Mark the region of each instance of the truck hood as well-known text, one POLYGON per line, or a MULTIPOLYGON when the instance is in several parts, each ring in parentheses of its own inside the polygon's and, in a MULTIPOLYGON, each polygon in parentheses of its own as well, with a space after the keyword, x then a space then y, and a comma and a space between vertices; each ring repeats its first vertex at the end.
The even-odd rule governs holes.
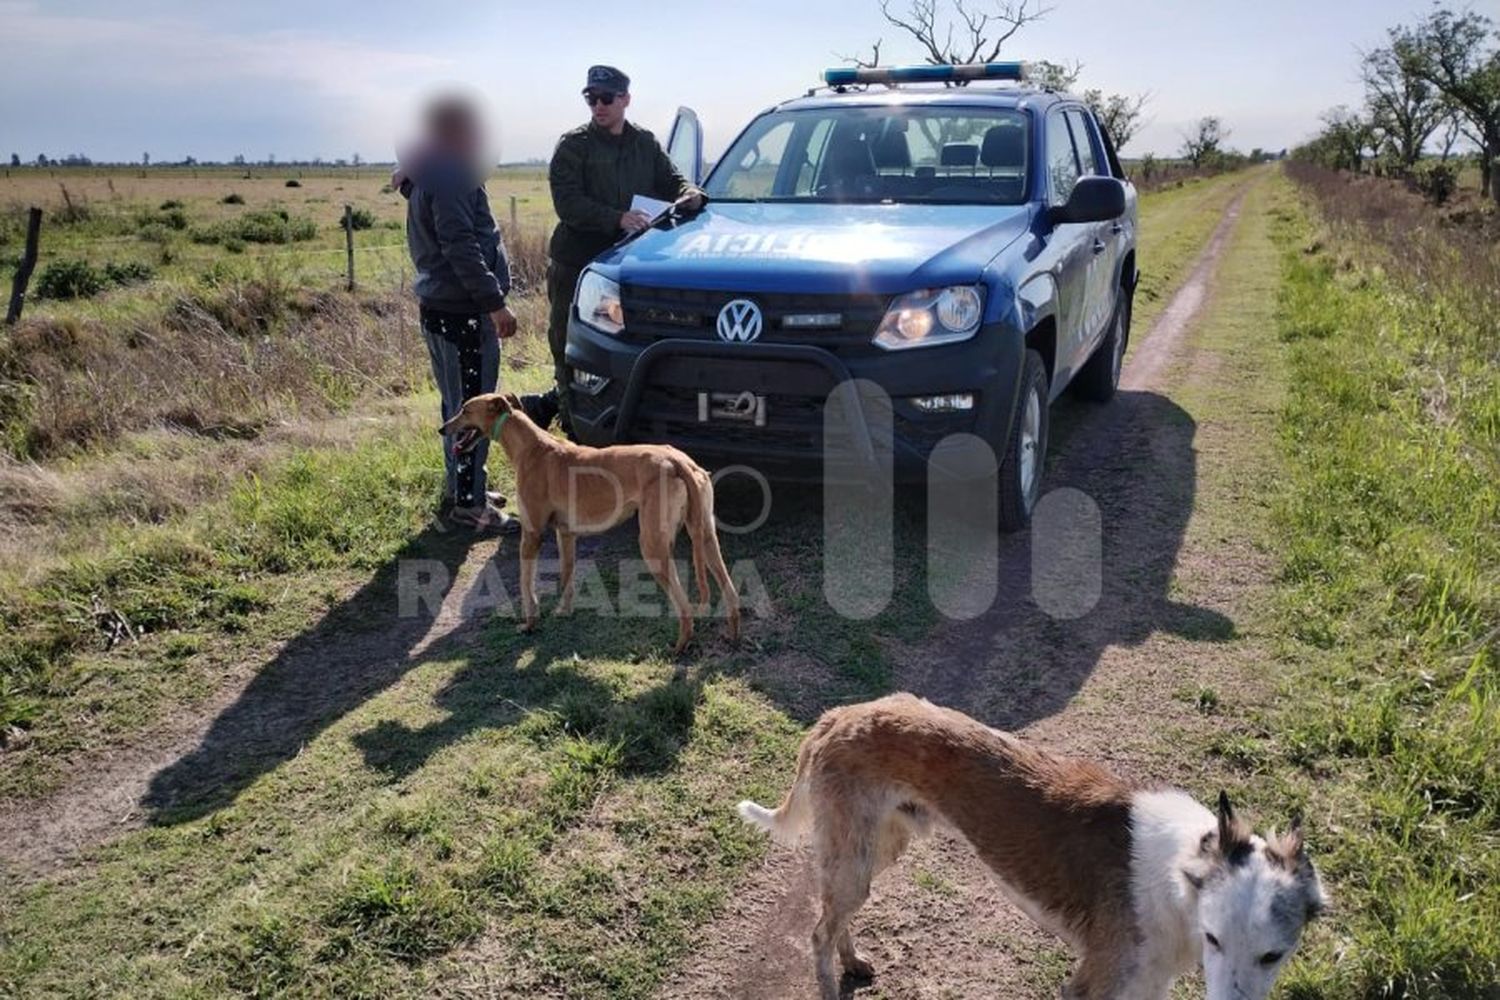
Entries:
POLYGON ((710 203, 702 212, 684 222, 652 230, 602 255, 597 263, 623 281, 650 286, 745 291, 896 294, 916 289, 978 282, 986 263, 1029 228, 1030 206, 742 203, 710 203))

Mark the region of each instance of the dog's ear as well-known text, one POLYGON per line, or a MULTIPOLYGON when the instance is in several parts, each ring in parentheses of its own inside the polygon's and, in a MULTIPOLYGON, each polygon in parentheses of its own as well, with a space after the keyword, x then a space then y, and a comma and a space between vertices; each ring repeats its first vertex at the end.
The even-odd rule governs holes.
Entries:
POLYGON ((1268 841, 1266 850, 1269 858, 1290 873, 1294 873, 1307 859, 1301 816, 1296 814, 1292 819, 1287 831, 1279 835, 1273 835, 1268 841))
POLYGON ((1252 839, 1253 831, 1247 822, 1237 815, 1226 791, 1221 789, 1218 802, 1217 823, 1217 846, 1219 855, 1231 864, 1237 864, 1246 859, 1253 849, 1252 839))
POLYGON ((499 397, 502 402, 502 409, 506 412, 513 412, 522 411, 522 409, 519 397, 513 392, 501 393, 499 397))
POLYGON ((1195 890, 1202 890, 1205 885, 1216 869, 1222 862, 1218 849, 1218 835, 1216 831, 1209 831, 1202 836, 1197 855, 1182 868, 1182 875, 1195 890))
POLYGON ((1322 916, 1329 904, 1328 895, 1316 870, 1307 852, 1300 814, 1294 815, 1287 832, 1271 837, 1265 849, 1271 860, 1293 876, 1304 895, 1305 919, 1310 921, 1322 916))

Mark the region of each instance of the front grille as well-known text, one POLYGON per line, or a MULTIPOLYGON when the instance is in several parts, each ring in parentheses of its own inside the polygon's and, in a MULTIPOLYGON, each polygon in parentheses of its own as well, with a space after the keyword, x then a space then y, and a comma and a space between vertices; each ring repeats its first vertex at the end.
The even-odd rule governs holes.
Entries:
POLYGON ((717 340, 716 324, 721 308, 734 299, 747 299, 756 303, 762 311, 765 326, 757 342, 766 343, 815 345, 838 353, 873 349, 870 341, 888 306, 888 297, 877 295, 800 294, 775 292, 760 293, 664 288, 625 283, 621 290, 625 319, 625 338, 647 344, 666 338, 717 340), (810 328, 789 328, 784 325, 785 317, 797 314, 838 315, 838 325, 810 328))

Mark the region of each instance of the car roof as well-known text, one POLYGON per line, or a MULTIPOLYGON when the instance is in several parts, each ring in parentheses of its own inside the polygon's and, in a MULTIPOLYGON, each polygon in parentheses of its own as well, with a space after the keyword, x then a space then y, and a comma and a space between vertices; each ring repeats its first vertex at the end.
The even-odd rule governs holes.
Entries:
POLYGON ((842 92, 826 89, 811 91, 807 95, 777 104, 772 110, 801 110, 849 107, 956 106, 1027 110, 1042 110, 1061 102, 1078 102, 1077 98, 1068 94, 1027 87, 909 87, 896 88, 874 88, 842 92))

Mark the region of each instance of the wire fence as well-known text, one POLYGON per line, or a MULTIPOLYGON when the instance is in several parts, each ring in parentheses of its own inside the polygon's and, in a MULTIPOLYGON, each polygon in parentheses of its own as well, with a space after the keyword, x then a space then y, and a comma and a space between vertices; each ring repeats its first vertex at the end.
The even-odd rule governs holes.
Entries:
MULTIPOLYGON (((256 244, 231 249, 221 244, 177 239, 163 245, 131 235, 93 236, 49 251, 43 239, 39 271, 52 261, 87 259, 94 264, 136 259, 153 267, 164 277, 207 278, 217 281, 232 275, 272 269, 279 279, 298 286, 322 288, 344 285, 371 291, 407 291, 416 275, 402 228, 384 226, 372 231, 354 231, 352 256, 349 246, 256 244)), ((547 229, 543 226, 500 224, 511 272, 513 292, 519 295, 539 294, 545 290, 547 229)), ((0 260, 0 282, 10 282, 20 262, 19 258, 0 260)), ((38 300, 33 293, 27 301, 51 308, 61 303, 51 300, 38 300)))

